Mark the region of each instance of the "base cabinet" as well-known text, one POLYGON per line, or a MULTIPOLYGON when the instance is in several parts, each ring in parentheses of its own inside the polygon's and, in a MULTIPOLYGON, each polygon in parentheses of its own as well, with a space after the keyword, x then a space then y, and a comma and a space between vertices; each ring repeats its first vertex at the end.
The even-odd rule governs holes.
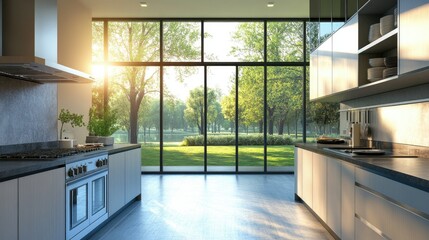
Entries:
POLYGON ((4 182, 0 182, 0 203, 1 201, 0 208, 0 239, 18 239, 18 179, 6 181, 4 182))
POLYGON ((65 167, 61 168, 23 177, 18 179, 18 213, 19 239, 32 239, 55 240, 65 239, 65 179, 65 167))
POLYGON ((109 179, 108 198, 108 211, 110 216, 116 212, 141 193, 141 148, 131 150, 119 153, 109 155, 109 174, 108 181, 109 179))
POLYGON ((341 236, 341 162, 333 158, 327 158, 327 218, 327 225, 334 231, 337 236, 341 236))

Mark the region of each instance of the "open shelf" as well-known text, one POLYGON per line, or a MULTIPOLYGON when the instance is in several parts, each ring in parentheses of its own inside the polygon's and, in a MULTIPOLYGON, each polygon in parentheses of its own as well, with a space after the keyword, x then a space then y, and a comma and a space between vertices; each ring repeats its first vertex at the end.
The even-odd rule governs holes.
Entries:
POLYGON ((398 28, 394 29, 388 33, 382 36, 376 40, 361 48, 358 52, 358 54, 376 53, 385 52, 385 51, 393 49, 397 47, 398 28))

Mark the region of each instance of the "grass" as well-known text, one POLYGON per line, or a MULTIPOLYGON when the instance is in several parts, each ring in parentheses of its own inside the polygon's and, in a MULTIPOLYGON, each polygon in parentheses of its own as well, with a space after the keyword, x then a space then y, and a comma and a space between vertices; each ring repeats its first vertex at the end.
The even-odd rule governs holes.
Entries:
MULTIPOLYGON (((201 146, 188 146, 168 145, 164 147, 163 158, 164 166, 204 166, 204 148, 201 146)), ((207 156, 208 166, 235 166, 235 146, 207 146, 207 156)), ((267 153, 268 166, 294 166, 294 145, 287 145, 285 146, 268 146, 267 153)), ((239 146, 238 157, 239 155, 239 166, 263 166, 263 161, 264 151, 263 146, 239 146)), ((159 146, 147 145, 142 145, 142 166, 159 166, 159 146)))

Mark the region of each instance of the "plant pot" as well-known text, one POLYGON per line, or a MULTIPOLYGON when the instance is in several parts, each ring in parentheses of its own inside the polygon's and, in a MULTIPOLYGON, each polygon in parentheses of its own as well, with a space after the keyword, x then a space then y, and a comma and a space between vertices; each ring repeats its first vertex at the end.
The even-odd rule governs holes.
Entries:
POLYGON ((109 137, 99 136, 98 139, 98 143, 103 143, 104 146, 109 146, 114 144, 114 137, 109 137))
POLYGON ((61 139, 57 142, 59 142, 59 148, 73 148, 74 146, 74 140, 72 139, 61 139))
POLYGON ((86 143, 101 143, 105 146, 109 146, 114 144, 114 137, 96 136, 87 136, 86 139, 86 143))

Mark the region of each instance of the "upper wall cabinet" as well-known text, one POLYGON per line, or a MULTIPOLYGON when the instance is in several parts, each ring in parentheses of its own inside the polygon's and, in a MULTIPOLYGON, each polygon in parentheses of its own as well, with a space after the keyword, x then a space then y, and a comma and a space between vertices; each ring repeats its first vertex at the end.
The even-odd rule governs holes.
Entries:
POLYGON ((340 29, 333 35, 333 49, 332 53, 333 57, 333 69, 332 73, 333 87, 333 93, 335 93, 354 88, 358 86, 358 40, 358 16, 356 15, 351 19, 340 29))
MULTIPOLYGON (((353 17, 348 20, 345 25, 333 34, 332 57, 332 66, 329 70, 320 62, 321 50, 326 50, 325 45, 318 46, 318 66, 309 66, 318 68, 318 77, 309 80, 318 82, 309 84, 317 87, 318 93, 317 97, 311 100, 330 102, 340 102, 390 91, 429 83, 429 36, 424 29, 429 23, 429 0, 418 0, 414 1, 402 0, 370 0, 363 5, 353 17), (329 71, 332 76, 332 82, 325 80, 321 81, 321 72, 329 71), (332 88, 331 93, 319 91, 327 88, 332 88)), ((309 71, 316 72, 314 69, 309 71)))
POLYGON ((327 95, 332 94, 332 37, 330 37, 326 40, 319 46, 318 51, 318 61, 317 59, 318 67, 318 97, 327 95))
POLYGON ((399 0, 399 26, 400 30, 399 41, 400 46, 399 51, 399 73, 402 74, 420 69, 429 67, 429 32, 426 30, 429 23, 429 0, 399 0))

